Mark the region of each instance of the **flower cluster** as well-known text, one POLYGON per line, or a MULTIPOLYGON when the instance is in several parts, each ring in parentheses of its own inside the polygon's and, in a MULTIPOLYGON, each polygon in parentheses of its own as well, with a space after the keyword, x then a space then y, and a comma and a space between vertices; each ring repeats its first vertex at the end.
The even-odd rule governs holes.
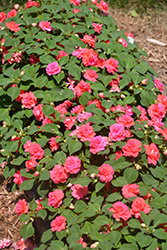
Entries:
POLYGON ((42 244, 37 249, 43 247, 50 249, 78 249, 82 248, 89 249, 95 248, 102 249, 156 249, 158 246, 165 250, 166 239, 164 223, 167 223, 166 197, 167 127, 166 115, 167 107, 167 97, 163 94, 163 83, 158 79, 153 80, 148 72, 155 73, 141 57, 146 53, 139 49, 133 38, 133 34, 118 30, 111 17, 107 16, 108 12, 108 5, 105 1, 71 0, 55 1, 51 0, 48 4, 36 1, 28 1, 24 7, 16 6, 10 11, 0 13, 0 22, 2 26, 0 41, 0 46, 2 53, 2 68, 0 72, 1 83, 0 90, 0 131, 1 135, 0 146, 0 161, 8 161, 4 173, 6 178, 13 177, 13 189, 21 189, 33 195, 27 199, 19 199, 15 207, 15 212, 25 224, 21 228, 22 237, 17 244, 17 249, 32 248, 32 244, 27 237, 39 238, 37 222, 41 221, 46 229, 40 240, 42 244))

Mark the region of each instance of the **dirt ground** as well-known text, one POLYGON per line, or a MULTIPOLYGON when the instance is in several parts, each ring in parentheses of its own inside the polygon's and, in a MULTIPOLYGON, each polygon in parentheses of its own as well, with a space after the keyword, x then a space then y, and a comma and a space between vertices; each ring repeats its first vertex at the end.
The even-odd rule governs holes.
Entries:
MULTIPOLYGON (((136 18, 124 13, 122 10, 114 10, 109 13, 117 22, 118 27, 123 30, 127 32, 133 32, 135 41, 138 43, 139 47, 143 48, 148 54, 149 58, 144 60, 147 60, 150 66, 159 74, 159 78, 164 84, 165 88, 164 92, 167 96, 167 46, 161 46, 147 41, 147 39, 152 38, 167 44, 167 12, 161 13, 156 17, 154 14, 150 16, 146 15, 142 18, 136 18)), ((23 195, 21 191, 13 193, 11 191, 11 187, 12 179, 5 180, 3 176, 3 167, 0 163, 0 240, 4 238, 11 239, 11 243, 10 247, 5 249, 15 249, 16 243, 21 237, 19 232, 21 225, 18 217, 14 212, 16 204, 19 198, 23 198, 23 195)))

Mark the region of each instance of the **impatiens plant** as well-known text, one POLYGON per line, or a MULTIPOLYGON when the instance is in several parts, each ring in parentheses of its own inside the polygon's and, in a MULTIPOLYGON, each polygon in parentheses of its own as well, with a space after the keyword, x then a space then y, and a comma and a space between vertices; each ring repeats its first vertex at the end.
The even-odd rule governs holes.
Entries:
POLYGON ((17 249, 33 248, 29 238, 35 235, 39 240, 33 245, 36 250, 67 250, 96 249, 107 250, 112 249, 129 250, 148 249, 146 250, 167 249, 167 207, 167 172, 166 168, 167 162, 167 122, 166 118, 167 104, 167 98, 163 93, 163 84, 156 78, 156 74, 142 58, 146 53, 138 47, 132 35, 118 30, 113 18, 107 15, 109 5, 102 0, 89 2, 77 0, 44 0, 40 2, 28 1, 26 6, 0 13, 0 43, 2 59, 0 77, 0 132, 1 136, 0 145, 0 162, 6 161, 7 165, 4 170, 5 179, 12 176, 14 184, 12 190, 23 189, 27 195, 27 199, 19 199, 15 211, 24 223, 20 231, 22 237, 17 245, 17 249))

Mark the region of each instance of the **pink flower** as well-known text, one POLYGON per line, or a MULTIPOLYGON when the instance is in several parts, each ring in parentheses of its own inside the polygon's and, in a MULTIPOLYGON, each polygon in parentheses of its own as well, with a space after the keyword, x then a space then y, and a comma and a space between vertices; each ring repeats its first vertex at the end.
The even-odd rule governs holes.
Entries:
POLYGON ((84 240, 81 236, 79 241, 76 241, 81 244, 82 244, 83 248, 86 248, 87 246, 86 242, 82 241, 84 240))
POLYGON ((90 93, 92 92, 91 89, 90 84, 86 82, 83 80, 81 80, 76 86, 74 90, 75 93, 78 99, 85 91, 86 91, 90 93))
POLYGON ((164 105, 164 106, 167 111, 167 97, 163 94, 159 95, 158 94, 157 101, 163 105, 164 105))
POLYGON ((39 7, 39 3, 35 2, 37 1, 31 1, 31 0, 27 2, 26 5, 25 9, 30 8, 34 6, 38 8, 39 7))
POLYGON ((135 184, 126 184, 128 185, 124 185, 122 189, 122 193, 124 197, 124 198, 128 198, 138 196, 136 195, 140 193, 140 190, 137 188, 140 187, 139 185, 135 184))
POLYGON ((105 13, 108 13, 108 5, 105 1, 101 0, 99 5, 98 3, 96 4, 99 9, 105 13))
POLYGON ((123 203, 119 201, 117 203, 116 201, 113 205, 113 208, 109 208, 110 213, 111 212, 115 212, 114 213, 112 216, 117 219, 120 218, 124 220, 125 221, 126 221, 131 217, 131 213, 130 213, 128 208, 127 205, 126 205, 123 203))
POLYGON ((18 249, 21 250, 25 250, 29 248, 29 250, 32 250, 33 248, 33 243, 28 239, 24 240, 22 237, 17 243, 17 247, 16 245, 17 249, 18 250, 18 249))
POLYGON ((44 126, 49 123, 52 124, 54 123, 51 119, 46 116, 42 122, 43 127, 44 126))
POLYGON ((31 91, 30 92, 26 92, 22 94, 21 93, 22 100, 21 98, 21 102, 24 107, 25 108, 30 109, 34 107, 35 107, 36 103, 37 103, 37 99, 31 91))
POLYGON ((118 68, 118 65, 119 62, 118 61, 112 58, 111 58, 105 61, 105 67, 106 67, 108 72, 114 74, 116 74, 114 73, 118 71, 117 66, 118 68))
POLYGON ((63 51, 59 51, 59 53, 58 58, 56 55, 56 59, 59 60, 61 58, 65 56, 68 56, 67 52, 66 54, 65 51, 61 50, 63 51))
POLYGON ((31 148, 32 143, 29 139, 24 145, 25 152, 29 152, 30 150, 30 146, 31 148))
POLYGON ((15 212, 20 216, 22 214, 28 213, 29 206, 26 201, 25 199, 19 199, 19 200, 15 208, 15 212))
POLYGON ((140 151, 141 151, 141 147, 142 145, 140 141, 136 139, 129 139, 126 145, 123 146, 122 149, 124 153, 125 156, 130 156, 137 157, 140 151))
POLYGON ((155 87, 159 89, 162 94, 164 88, 164 84, 163 83, 162 84, 160 80, 156 79, 154 80, 155 86, 155 87))
POLYGON ((126 127, 129 128, 133 126, 134 125, 135 125, 134 121, 132 117, 126 114, 121 116, 120 116, 116 118, 117 123, 122 124, 126 127))
POLYGON ((11 242, 11 240, 9 239, 2 239, 4 240, 0 240, 0 249, 6 248, 10 246, 11 242))
POLYGON ((76 156, 77 157, 72 156, 68 156, 65 161, 64 166, 66 172, 71 174, 75 174, 79 172, 81 167, 81 160, 76 156))
POLYGON ((15 17, 17 15, 17 11, 14 9, 13 9, 7 13, 7 19, 11 17, 15 17))
POLYGON ((126 49, 128 45, 128 43, 124 40, 126 39, 120 38, 119 37, 118 42, 124 46, 126 49))
POLYGON ((94 131, 92 126, 89 125, 89 123, 88 123, 81 125, 79 128, 78 126, 77 132, 76 134, 79 139, 80 137, 80 139, 82 142, 87 141, 91 141, 92 138, 96 135, 94 131))
POLYGON ((56 138, 61 138, 58 136, 54 137, 51 137, 49 141, 51 151, 54 152, 52 151, 57 151, 59 147, 59 146, 61 144, 56 142, 56 138))
POLYGON ((97 177, 101 178, 100 179, 100 181, 104 182, 108 182, 112 180, 113 179, 114 169, 108 164, 104 164, 106 163, 102 164, 102 166, 97 169, 99 172, 97 175, 97 177))
POLYGON ((6 22, 5 24, 11 31, 18 32, 20 29, 19 25, 20 27, 20 24, 17 24, 13 21, 9 22, 11 23, 6 22))
POLYGON ((56 231, 61 232, 59 231, 65 230, 66 226, 66 218, 62 216, 57 216, 51 223, 51 228, 52 232, 56 231))
POLYGON ((43 104, 39 104, 33 108, 33 113, 35 117, 38 121, 40 121, 44 119, 44 114, 42 110, 43 104))
POLYGON ((88 67, 86 66, 95 66, 98 60, 98 53, 92 49, 85 49, 83 54, 82 57, 82 61, 84 65, 84 66, 88 67))
POLYGON ((138 197, 133 201, 132 205, 132 209, 130 211, 132 215, 135 215, 135 218, 139 218, 141 214, 140 215, 140 211, 142 211, 146 214, 148 214, 151 209, 149 205, 147 204, 143 198, 139 197, 138 197))
POLYGON ((115 160, 119 159, 122 155, 123 157, 122 151, 120 150, 115 152, 116 155, 115 160))
POLYGON ((126 137, 126 133, 124 127, 124 125, 123 124, 119 124, 117 123, 110 126, 110 131, 109 136, 112 140, 113 141, 123 141, 126 137))
POLYGON ((107 144, 107 137, 102 137, 101 135, 99 136, 93 137, 90 142, 90 148, 91 146, 90 151, 92 154, 95 154, 99 152, 104 150, 107 144))
POLYGON ((20 171, 19 169, 13 176, 14 178, 13 182, 16 183, 20 188, 20 186, 23 182, 23 181, 27 179, 26 177, 21 176, 20 171))
POLYGON ((91 47, 95 48, 95 40, 91 37, 93 36, 85 35, 84 36, 82 40, 80 37, 80 40, 84 42, 84 43, 89 45, 91 47))
POLYGON ((48 64, 46 68, 46 72, 50 77, 52 75, 56 75, 61 72, 61 68, 58 64, 57 62, 51 62, 53 63, 48 64))
POLYGON ((102 24, 97 23, 99 24, 93 23, 92 24, 93 28, 94 26, 94 31, 98 33, 99 35, 101 32, 102 28, 102 24))
POLYGON ((78 200, 82 198, 87 195, 88 191, 88 187, 86 186, 84 186, 84 187, 79 184, 74 184, 71 188, 72 192, 72 196, 78 200))
POLYGON ((88 120, 92 115, 92 113, 84 112, 80 114, 78 114, 78 120, 81 124, 82 122, 83 124, 84 120, 88 120))
POLYGON ((72 52, 72 55, 78 57, 76 58, 81 59, 82 58, 84 53, 87 49, 85 48, 80 48, 72 52))
POLYGON ((42 159, 44 155, 44 151, 38 143, 32 143, 29 149, 29 151, 31 158, 33 158, 41 160, 42 159))
POLYGON ((50 206, 54 207, 55 209, 59 207, 60 207, 60 206, 62 203, 62 199, 64 198, 64 194, 62 190, 56 189, 55 190, 55 191, 49 193, 48 204, 50 206))
POLYGON ((36 63, 40 62, 39 57, 34 56, 34 54, 31 54, 29 58, 29 60, 31 64, 32 66, 32 64, 36 64, 36 63))
POLYGON ((50 22, 47 21, 45 22, 46 21, 41 21, 39 24, 40 28, 44 31, 47 30, 45 31, 50 31, 54 29, 52 27, 51 29, 50 22))
POLYGON ((96 73, 97 72, 91 69, 87 69, 84 74, 84 76, 83 74, 84 78, 90 81, 92 81, 96 82, 97 80, 96 79, 98 78, 98 74, 96 73))
POLYGON ((158 161, 160 156, 159 151, 157 147, 154 143, 149 144, 151 145, 144 145, 146 152, 146 153, 148 156, 148 163, 151 164, 156 165, 157 161, 158 161))
POLYGON ((68 130, 72 128, 76 121, 77 117, 73 116, 70 115, 70 117, 66 116, 64 121, 65 127, 66 125, 66 130, 68 130))
POLYGON ((83 105, 77 105, 79 106, 75 106, 73 109, 72 107, 71 114, 75 114, 73 113, 78 114, 79 114, 83 112, 85 108, 84 107, 83 105))
POLYGON ((0 12, 0 23, 3 23, 6 18, 6 13, 2 12, 0 12))
POLYGON ((152 118, 150 119, 159 118, 164 118, 166 113, 166 111, 165 106, 160 103, 155 103, 157 104, 153 104, 149 106, 148 110, 149 116, 152 118))
POLYGON ((65 183, 69 176, 64 167, 59 164, 57 165, 55 165, 53 169, 53 170, 50 171, 50 178, 52 179, 55 184, 64 183, 65 183))
POLYGON ((80 9, 75 9, 74 7, 73 12, 75 14, 81 11, 80 9))
POLYGON ((36 158, 31 158, 31 159, 25 162, 25 166, 27 167, 27 172, 31 170, 31 169, 34 170, 37 164, 36 160, 34 159, 36 158))

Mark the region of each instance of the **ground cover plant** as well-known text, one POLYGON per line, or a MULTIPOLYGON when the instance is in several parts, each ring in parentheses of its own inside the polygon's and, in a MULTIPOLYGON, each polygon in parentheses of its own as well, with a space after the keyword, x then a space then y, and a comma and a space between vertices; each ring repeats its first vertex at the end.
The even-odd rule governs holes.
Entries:
POLYGON ((166 157, 167 153, 166 143, 167 135, 166 121, 167 99, 162 93, 164 85, 157 79, 152 80, 152 75, 157 75, 140 56, 146 55, 133 40, 133 35, 117 29, 112 17, 107 16, 108 6, 105 2, 80 2, 79 0, 53 1, 27 2, 24 8, 17 6, 9 12, 0 12, 2 64, 0 79, 1 86, 0 90, 1 150, 0 162, 7 161, 7 165, 3 171, 6 178, 13 176, 13 190, 20 189, 33 193, 34 198, 30 200, 20 199, 16 205, 15 211, 24 223, 20 231, 23 238, 18 243, 17 249, 22 249, 27 246, 33 249, 80 249, 134 249, 167 249, 166 237, 167 211, 166 157), (43 233, 41 239, 33 245, 29 238, 34 236, 36 228, 36 222, 40 217, 48 227, 43 233))

